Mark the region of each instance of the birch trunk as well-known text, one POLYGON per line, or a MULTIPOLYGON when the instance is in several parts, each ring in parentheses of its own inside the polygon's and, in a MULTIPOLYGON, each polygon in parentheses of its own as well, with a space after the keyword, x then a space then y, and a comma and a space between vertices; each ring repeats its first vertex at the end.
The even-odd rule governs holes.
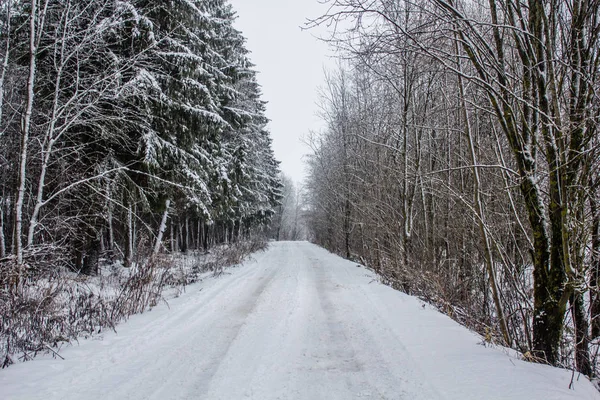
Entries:
POLYGON ((165 204, 165 210, 163 214, 157 237, 155 243, 153 251, 153 255, 155 255, 159 253, 162 242, 163 235, 166 229, 167 224, 168 212, 169 212, 170 200, 167 200, 165 204))
POLYGON ((114 237, 113 218, 113 214, 112 207, 109 203, 108 214, 108 248, 110 252, 114 251, 114 237))
MULTIPOLYGON (((58 138, 55 135, 56 119, 59 105, 58 104, 62 72, 62 65, 57 73, 55 92, 54 94, 53 107, 51 114, 49 126, 45 136, 43 145, 42 146, 42 161, 38 183, 36 197, 36 202, 30 220, 27 241, 27 245, 29 248, 33 243, 35 231, 38 224, 38 220, 41 208, 44 204, 43 200, 45 184, 45 180, 54 144, 58 138)), ((60 50, 64 53, 64 47, 60 50)), ((65 41, 63 36, 63 43, 67 42, 65 41)))
POLYGON ((0 207, 0 258, 4 258, 6 255, 6 245, 4 231, 4 207, 0 207))
POLYGON ((127 213, 127 233, 126 242, 125 267, 128 268, 132 266, 133 260, 133 256, 134 248, 133 244, 134 242, 133 233, 132 208, 131 204, 128 204, 127 213))
MULTIPOLYGON (((7 69, 8 71, 8 65, 10 49, 10 41, 11 19, 11 2, 8 2, 6 8, 6 18, 7 22, 6 31, 7 32, 6 39, 5 51, 2 64, 2 70, 0 74, 0 128, 2 121, 3 113, 4 91, 4 85, 7 69)), ((0 131, 0 135, 2 134, 0 131)))
POLYGON ((15 221, 14 244, 17 261, 18 266, 23 264, 22 228, 23 218, 23 207, 25 194, 27 154, 28 148, 34 97, 34 85, 36 70, 36 55, 37 57, 36 35, 37 0, 32 0, 31 5, 29 31, 29 71, 27 83, 27 102, 21 125, 21 136, 17 193, 17 199, 15 205, 15 221))

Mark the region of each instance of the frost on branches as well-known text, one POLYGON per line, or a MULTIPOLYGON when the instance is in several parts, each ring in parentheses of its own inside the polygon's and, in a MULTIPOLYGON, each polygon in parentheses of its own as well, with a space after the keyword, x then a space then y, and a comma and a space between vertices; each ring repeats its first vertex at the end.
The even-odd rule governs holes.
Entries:
MULTIPOLYGON (((208 249, 225 243, 244 242, 263 231, 280 199, 279 164, 274 158, 255 72, 248 58, 242 34, 233 28, 234 12, 225 1, 179 0, 159 3, 146 1, 9 0, 0 4, 0 174, 0 310, 4 317, 15 313, 17 308, 34 304, 38 290, 46 293, 44 311, 64 303, 64 274, 97 275, 109 264, 141 273, 158 261, 160 253, 208 249)), ((28 349, 27 337, 8 343, 8 324, 0 326, 1 359, 28 349)), ((43 341, 50 349, 60 338, 46 337, 43 341)), ((41 327, 47 326, 43 313, 37 316, 41 327)), ((78 323, 76 315, 67 325, 78 323)))

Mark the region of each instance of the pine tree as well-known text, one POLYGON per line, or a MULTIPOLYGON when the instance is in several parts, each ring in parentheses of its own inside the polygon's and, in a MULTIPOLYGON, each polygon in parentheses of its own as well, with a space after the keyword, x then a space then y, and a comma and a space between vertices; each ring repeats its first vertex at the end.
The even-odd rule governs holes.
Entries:
POLYGON ((109 248, 114 256, 120 248, 128 266, 133 262, 136 243, 146 236, 151 243, 165 220, 177 226, 180 249, 187 250, 191 226, 210 226, 211 243, 228 240, 245 229, 266 224, 279 197, 278 165, 273 156, 260 89, 241 34, 232 26, 236 15, 226 1, 175 0, 158 4, 145 0, 102 0, 90 3, 51 0, 33 3, 22 0, 11 2, 11 11, 4 7, 1 37, 11 52, 5 54, 8 65, 2 71, 2 98, 11 103, 0 122, 4 134, 1 150, 12 178, 2 180, 3 202, 13 208, 12 216, 2 208, 2 232, 14 232, 15 216, 20 215, 20 253, 51 243, 54 249, 69 256, 71 266, 90 274, 96 269, 99 247, 109 248), (26 135, 20 134, 22 115, 31 119, 26 135), (32 91, 16 82, 27 82, 28 71, 33 70, 32 91), (28 44, 31 37, 35 38, 33 52, 28 44), (20 174, 18 165, 25 165, 25 172, 20 174), (16 155, 21 154, 24 161, 19 163, 16 155))

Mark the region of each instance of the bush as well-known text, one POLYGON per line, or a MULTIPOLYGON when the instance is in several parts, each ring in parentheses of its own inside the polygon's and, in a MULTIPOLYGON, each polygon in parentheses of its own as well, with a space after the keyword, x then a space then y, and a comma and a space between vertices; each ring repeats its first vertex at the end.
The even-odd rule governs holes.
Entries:
POLYGON ((163 290, 168 287, 183 287, 199 280, 202 273, 212 271, 214 275, 221 275, 226 267, 240 263, 252 253, 267 248, 267 242, 260 240, 251 240, 228 245, 219 246, 206 254, 197 252, 187 255, 160 255, 125 269, 120 263, 102 266, 98 276, 85 276, 60 268, 55 270, 28 268, 24 271, 18 271, 15 263, 9 260, 1 264, 0 299, 0 362, 3 369, 19 360, 24 361, 30 360, 40 353, 51 353, 57 357, 62 345, 101 332, 106 328, 114 329, 117 324, 134 314, 140 313, 164 300, 163 290))

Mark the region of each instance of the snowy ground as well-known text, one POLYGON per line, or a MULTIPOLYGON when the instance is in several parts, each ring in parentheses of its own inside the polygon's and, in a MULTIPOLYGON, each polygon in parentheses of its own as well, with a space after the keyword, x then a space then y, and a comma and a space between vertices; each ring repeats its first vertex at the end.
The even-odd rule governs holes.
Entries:
POLYGON ((47 356, 0 371, 0 399, 119 399, 257 399, 442 399, 600 399, 600 395, 585 378, 574 376, 574 389, 569 389, 572 372, 544 366, 526 363, 510 357, 501 350, 480 346, 481 339, 445 316, 425 306, 421 302, 378 283, 370 272, 308 243, 281 242, 272 244, 268 252, 256 254, 253 260, 223 276, 189 286, 182 296, 141 315, 118 327, 118 334, 111 333, 62 351, 65 361, 47 356))

